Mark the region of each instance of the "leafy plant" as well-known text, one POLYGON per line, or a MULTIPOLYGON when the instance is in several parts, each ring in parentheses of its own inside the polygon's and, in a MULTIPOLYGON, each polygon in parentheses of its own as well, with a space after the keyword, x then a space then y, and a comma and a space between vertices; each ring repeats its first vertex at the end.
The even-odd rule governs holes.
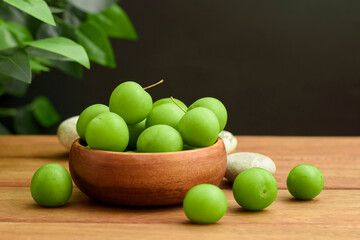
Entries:
MULTIPOLYGON (((90 69, 90 61, 112 68, 116 68, 116 63, 109 37, 137 41, 137 35, 127 15, 118 4, 118 0, 1 0, 0 5, 0 99, 6 95, 14 97, 24 97, 29 85, 36 74, 47 72, 52 68, 56 68, 65 73, 77 78, 82 78, 83 67, 90 69)), ((47 97, 39 96, 27 105, 14 108, 0 106, 0 118, 12 118, 14 133, 31 134, 38 133, 39 129, 49 127, 57 123, 60 118, 53 105, 47 97)), ((0 134, 8 134, 12 132, 0 122, 0 134)))

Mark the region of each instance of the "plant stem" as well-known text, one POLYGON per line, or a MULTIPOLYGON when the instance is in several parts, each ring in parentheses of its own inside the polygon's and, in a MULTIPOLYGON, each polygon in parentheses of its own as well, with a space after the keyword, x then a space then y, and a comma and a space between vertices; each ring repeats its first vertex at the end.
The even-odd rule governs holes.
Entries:
POLYGON ((187 112, 177 104, 172 96, 170 96, 171 100, 185 113, 187 112))
POLYGON ((142 88, 145 90, 151 88, 164 82, 163 78, 162 80, 161 80, 158 82, 149 86, 142 88))

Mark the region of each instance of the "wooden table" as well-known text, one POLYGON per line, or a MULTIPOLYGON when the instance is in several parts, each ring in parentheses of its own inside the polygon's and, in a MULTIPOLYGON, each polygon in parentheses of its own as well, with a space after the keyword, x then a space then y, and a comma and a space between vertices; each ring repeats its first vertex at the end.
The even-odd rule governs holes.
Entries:
POLYGON ((230 184, 223 181, 222 186, 228 199, 228 213, 215 225, 192 225, 185 217, 181 206, 157 208, 130 208, 102 205, 93 201, 75 188, 70 202, 62 208, 44 208, 37 205, 31 197, 29 187, 32 175, 41 166, 48 163, 59 163, 68 168, 68 153, 58 142, 56 136, 1 136, 0 141, 0 239, 143 239, 337 239, 360 239, 360 137, 270 137, 244 136, 238 137, 239 144, 237 150, 262 153, 272 158, 277 166, 276 178, 279 186, 278 196, 275 202, 265 210, 257 212, 248 212, 239 207, 233 198, 230 184), (310 163, 320 168, 325 178, 325 188, 319 196, 310 201, 297 201, 286 191, 286 177, 291 168, 301 163, 310 163))

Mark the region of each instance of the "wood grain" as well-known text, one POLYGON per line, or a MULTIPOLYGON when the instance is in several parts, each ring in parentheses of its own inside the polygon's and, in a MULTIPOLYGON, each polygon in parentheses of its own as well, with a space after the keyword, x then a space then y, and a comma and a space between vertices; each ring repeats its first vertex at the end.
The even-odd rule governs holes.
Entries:
POLYGON ((88 198, 78 188, 74 188, 73 196, 68 204, 59 208, 44 208, 37 205, 31 198, 29 187, 31 178, 36 169, 45 164, 56 162, 68 168, 68 153, 58 142, 55 136, 0 136, 0 239, 143 239, 337 239, 360 239, 360 137, 289 137, 243 136, 237 137, 239 144, 236 151, 258 152, 271 157, 277 165, 276 178, 280 188, 277 198, 273 204, 263 211, 257 212, 244 211, 236 204, 231 191, 231 184, 225 181, 221 184, 228 199, 228 213, 216 224, 203 226, 192 224, 185 218, 181 205, 156 208, 128 208, 102 204, 88 198), (285 180, 290 169, 299 163, 308 163, 316 165, 322 170, 325 178, 325 188, 318 197, 310 201, 298 201, 293 199, 286 189, 285 180))
POLYGON ((33 136, 13 135, 8 136, 0 136, 0 158, 5 157, 36 158, 50 158, 51 160, 62 159, 67 158, 68 154, 68 150, 60 144, 56 136, 51 135, 33 136))
MULTIPOLYGON (((257 136, 238 136, 237 138, 239 143, 236 151, 258 152, 266 155, 272 158, 276 164, 277 170, 275 176, 280 189, 286 189, 286 178, 291 169, 298 164, 305 163, 313 164, 320 168, 325 177, 325 189, 360 189, 360 137, 279 137, 257 136)), ((55 136, 0 136, 0 186, 29 186, 31 178, 35 171, 41 166, 48 163, 59 163, 68 168, 68 154, 65 148, 61 146, 55 136)), ((226 183, 222 185, 226 188, 230 188, 232 186, 226 183)))
POLYGON ((0 186, 30 186, 31 179, 36 170, 42 166, 46 164, 53 163, 57 163, 62 165, 68 169, 68 160, 67 156, 63 158, 20 158, 0 157, 0 186))
MULTIPOLYGON (((188 222, 183 212, 181 204, 169 207, 135 208, 120 207, 115 205, 107 205, 96 202, 87 197, 76 188, 68 204, 63 207, 57 208, 45 208, 36 204, 31 197, 30 192, 28 187, 0 187, 0 222, 38 222, 61 223, 65 222, 82 223, 101 223, 124 224, 136 223, 149 224, 175 224, 188 222)), ((235 201, 231 190, 225 189, 224 191, 228 201, 228 212, 221 220, 221 224, 261 224, 320 224, 324 223, 331 224, 360 224, 360 216, 359 212, 360 206, 360 190, 330 190, 324 191, 317 197, 310 201, 300 201, 296 200, 289 194, 287 190, 280 190, 274 203, 263 211, 255 212, 244 211, 235 201)))
POLYGON ((273 159, 277 168, 275 176, 280 188, 286 188, 286 178, 291 169, 297 165, 303 163, 308 163, 317 166, 322 172, 324 176, 326 189, 360 189, 360 137, 287 137, 253 136, 237 136, 238 144, 236 152, 257 152, 268 156, 273 159))
POLYGON ((98 239, 105 239, 109 240, 118 239, 128 240, 139 239, 152 239, 156 240, 169 239, 192 239, 196 240, 211 239, 245 239, 249 240, 270 239, 279 240, 306 239, 327 240, 331 239, 352 240, 358 239, 360 235, 359 225, 354 225, 328 224, 326 223, 314 225, 294 224, 237 224, 222 224, 208 225, 203 226, 185 223, 179 224, 124 224, 120 225, 116 224, 50 223, 0 223, 0 230, 2 239, 22 240, 33 239, 44 239, 61 240, 68 239, 72 240, 85 239, 89 240, 98 239))
POLYGON ((237 205, 230 190, 225 190, 229 206, 228 211, 218 224, 203 226, 192 224, 185 217, 181 205, 161 208, 128 208, 99 204, 89 199, 76 188, 68 205, 60 208, 44 208, 37 205, 31 198, 28 188, 18 187, 0 187, 0 239, 46 239, 51 236, 55 239, 76 239, 80 236, 87 239, 111 239, 188 239, 202 239, 206 236, 210 239, 219 239, 235 237, 244 237, 248 239, 256 239, 260 237, 267 239, 296 239, 300 238, 323 239, 356 239, 360 233, 360 217, 359 213, 360 205, 360 190, 330 190, 324 191, 315 199, 311 201, 298 201, 293 199, 286 190, 280 190, 276 200, 268 209, 258 212, 251 212, 245 211, 237 205))
POLYGON ((203 183, 211 184, 219 186, 225 174, 227 163, 226 152, 224 144, 220 137, 217 142, 209 147, 192 150, 174 152, 156 153, 133 153, 113 152, 90 149, 81 145, 79 140, 75 141, 70 151, 69 166, 72 178, 75 183, 84 193, 93 198, 108 203, 117 204, 125 206, 160 206, 177 204, 182 202, 188 190, 197 185, 203 183))

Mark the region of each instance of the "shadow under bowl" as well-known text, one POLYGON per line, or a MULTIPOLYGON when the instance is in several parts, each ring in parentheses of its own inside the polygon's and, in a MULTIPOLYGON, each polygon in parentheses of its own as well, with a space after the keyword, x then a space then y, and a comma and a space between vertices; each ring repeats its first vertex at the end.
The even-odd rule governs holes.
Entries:
POLYGON ((194 186, 203 183, 213 184, 218 186, 221 182, 225 174, 227 161, 225 147, 221 137, 217 141, 214 145, 208 147, 191 150, 163 153, 134 153, 105 151, 86 148, 81 144, 79 139, 74 142, 71 149, 69 157, 69 166, 72 179, 80 190, 91 198, 108 203, 126 206, 161 206, 178 204, 182 203, 187 191, 194 186))

